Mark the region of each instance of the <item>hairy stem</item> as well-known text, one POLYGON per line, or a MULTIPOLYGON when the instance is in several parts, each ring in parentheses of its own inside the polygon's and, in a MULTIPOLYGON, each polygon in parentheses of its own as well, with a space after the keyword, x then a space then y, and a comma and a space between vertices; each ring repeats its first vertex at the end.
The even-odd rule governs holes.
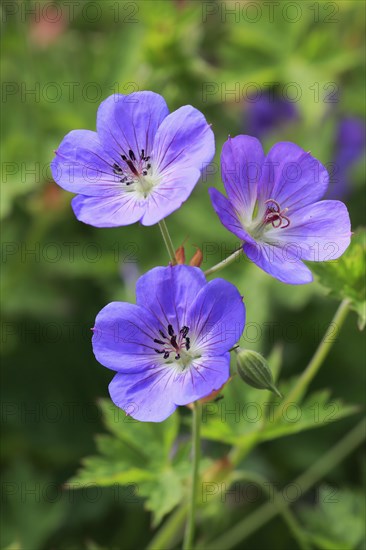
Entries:
POLYGON ((175 265, 177 264, 175 256, 175 251, 174 246, 167 227, 166 223, 164 219, 162 219, 159 223, 159 225, 168 253, 170 260, 171 265, 175 265))
POLYGON ((181 534, 189 505, 185 504, 177 508, 164 523, 147 547, 148 550, 169 550, 180 540, 181 534))
MULTIPOLYGON (((290 508, 285 508, 280 510, 280 512, 289 529, 292 533, 297 542, 300 549, 303 550, 311 550, 311 546, 308 541, 304 532, 296 517, 290 508)), ((277 503, 279 496, 274 486, 271 489, 271 485, 267 479, 259 474, 254 472, 248 472, 239 472, 236 476, 234 472, 233 479, 251 481, 262 487, 263 491, 267 494, 269 499, 274 499, 277 503)))
POLYGON ((348 300, 343 300, 339 306, 322 339, 316 351, 308 365, 299 378, 297 382, 283 401, 274 416, 275 421, 280 417, 285 407, 290 403, 297 402, 305 393, 307 388, 323 363, 335 340, 334 337, 334 325, 337 331, 339 331, 345 320, 349 311, 349 304, 348 300))
MULTIPOLYGON (((295 480, 292 484, 301 488, 300 494, 303 495, 314 485, 322 479, 328 472, 332 470, 348 455, 361 444, 365 438, 366 420, 363 419, 357 426, 327 452, 306 471, 295 480)), ((266 523, 271 520, 279 513, 283 513, 296 499, 291 499, 291 502, 279 492, 280 500, 276 503, 268 502, 263 505, 237 524, 223 535, 204 547, 204 550, 228 550, 236 546, 260 528, 266 523)))
POLYGON ((232 263, 233 262, 243 253, 243 250, 241 247, 225 259, 214 266, 205 271, 205 275, 208 276, 221 270, 232 263))
POLYGON ((184 539, 183 550, 189 550, 193 548, 197 502, 197 494, 199 474, 200 452, 200 438, 201 416, 201 405, 197 402, 196 402, 193 409, 192 442, 192 475, 191 498, 184 539))

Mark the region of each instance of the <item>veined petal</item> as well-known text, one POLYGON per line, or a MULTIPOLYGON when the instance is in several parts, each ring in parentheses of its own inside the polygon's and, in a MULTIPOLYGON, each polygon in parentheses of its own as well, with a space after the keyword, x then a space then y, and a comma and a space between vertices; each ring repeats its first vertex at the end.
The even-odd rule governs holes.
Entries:
POLYGON ((269 152, 265 160, 260 181, 258 185, 258 196, 261 203, 272 198, 280 204, 282 209, 289 208, 287 216, 291 217, 292 213, 297 210, 322 198, 324 195, 328 185, 329 177, 328 173, 324 166, 308 152, 306 152, 295 144, 287 142, 280 142, 273 146, 269 152))
POLYGON ((115 94, 109 97, 101 103, 97 115, 97 130, 102 146, 112 154, 120 156, 122 154, 129 156, 129 150, 133 151, 136 157, 144 150, 145 155, 151 154, 155 134, 160 124, 170 112, 163 97, 153 92, 147 91, 130 93, 129 95, 115 94))
POLYGON ((239 220, 238 215, 235 211, 231 203, 224 195, 214 188, 210 188, 209 193, 213 207, 221 222, 225 227, 242 241, 255 242, 249 234, 244 229, 239 220))
POLYGON ((223 147, 221 157, 221 168, 223 180, 228 197, 236 210, 251 219, 257 196, 257 183, 260 177, 261 172, 264 159, 264 154, 260 141, 253 137, 244 135, 239 135, 226 141, 223 147))
POLYGON ((272 244, 260 243, 253 244, 245 243, 243 247, 245 253, 251 261, 270 275, 285 283, 292 284, 301 284, 310 283, 313 279, 311 271, 303 263, 290 247, 289 249, 272 244))
POLYGON ((245 307, 239 292, 235 286, 225 280, 217 278, 211 281, 201 289, 194 301, 188 312, 186 323, 190 327, 191 343, 192 350, 199 352, 203 355, 212 356, 217 356, 226 352, 237 343, 241 336, 245 325, 245 307))
POLYGON ((143 369, 147 361, 155 362, 159 360, 153 348, 157 347, 153 340, 158 336, 158 328, 156 320, 143 308, 133 304, 118 302, 112 302, 103 308, 99 313, 96 318, 92 341, 93 349, 96 359, 106 367, 116 371, 139 372, 143 369))
POLYGON ((126 412, 126 414, 139 421, 160 422, 164 420, 173 413, 176 407, 172 400, 171 392, 172 380, 175 374, 175 369, 164 366, 152 362, 145 365, 145 371, 136 374, 130 373, 120 373, 116 374, 109 386, 109 390, 111 398, 115 404, 126 412))
POLYGON ((146 308, 160 325, 159 327, 166 335, 168 324, 172 324, 175 334, 178 334, 180 329, 186 325, 187 311, 197 294, 207 284, 203 271, 196 267, 181 265, 161 267, 154 268, 138 279, 136 286, 136 303, 140 306, 146 308))
POLYGON ((287 227, 276 231, 271 231, 278 242, 289 249, 292 247, 294 253, 300 258, 311 261, 320 261, 333 260, 341 256, 350 244, 351 234, 351 227, 350 220, 347 208, 342 202, 333 200, 325 200, 305 207, 295 212, 291 218, 291 224, 287 227))
POLYGON ((167 116, 161 124, 157 132, 154 142, 152 157, 157 168, 160 173, 174 165, 177 170, 192 167, 197 169, 201 172, 213 158, 215 153, 215 148, 214 135, 203 114, 193 107, 188 105, 180 108, 167 116))
POLYGON ((94 197, 79 195, 72 200, 72 207, 78 220, 90 225, 97 227, 115 227, 127 225, 134 223, 140 220, 145 212, 146 208, 146 201, 142 199, 138 199, 131 193, 120 191, 119 193, 110 196, 94 197))
POLYGON ((230 352, 220 356, 204 356, 198 359, 195 359, 189 367, 183 371, 176 374, 174 378, 174 386, 172 389, 172 398, 177 405, 185 405, 207 396, 215 390, 219 390, 224 383, 228 380, 230 372, 230 352))
POLYGON ((149 194, 145 212, 141 222, 144 225, 149 226, 157 223, 179 208, 188 198, 200 177, 200 171, 196 168, 184 168, 180 169, 173 164, 159 175, 161 182, 153 188, 150 194, 149 194))
POLYGON ((113 160, 101 145, 97 133, 87 130, 74 130, 67 134, 56 151, 56 156, 51 164, 51 168, 54 180, 63 188, 70 192, 93 196, 101 196, 111 194, 119 185, 118 179, 113 172, 113 160))

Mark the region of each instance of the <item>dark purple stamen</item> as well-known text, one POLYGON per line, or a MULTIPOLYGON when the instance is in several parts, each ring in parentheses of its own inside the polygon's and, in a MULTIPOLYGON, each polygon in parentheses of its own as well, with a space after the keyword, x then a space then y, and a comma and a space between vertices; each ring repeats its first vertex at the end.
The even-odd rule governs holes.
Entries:
POLYGON ((167 328, 169 336, 166 336, 164 332, 159 328, 159 332, 163 340, 156 338, 153 339, 154 342, 164 347, 160 350, 154 348, 155 353, 164 354, 164 359, 168 359, 171 352, 175 351, 175 359, 177 360, 181 358, 180 350, 184 348, 188 351, 190 348, 190 338, 186 337, 189 331, 189 326, 183 326, 179 331, 179 335, 177 336, 174 331, 173 325, 169 324, 167 328))
MULTIPOLYGON (((141 150, 140 159, 137 165, 136 160, 136 156, 131 148, 128 153, 129 158, 124 154, 120 155, 122 159, 127 165, 134 176, 139 177, 141 175, 146 176, 148 175, 148 171, 151 167, 150 163, 143 166, 141 161, 146 162, 150 159, 150 156, 145 156, 145 150, 143 149, 141 150)), ((113 172, 117 175, 124 175, 124 177, 119 181, 122 183, 126 183, 126 185, 130 185, 135 182, 133 178, 131 181, 130 177, 127 177, 123 174, 123 170, 117 163, 113 163, 113 172)))
POLYGON ((132 172, 133 172, 138 178, 139 174, 132 161, 127 160, 127 164, 129 167, 131 171, 132 172))
POLYGON ((119 165, 116 163, 113 164, 114 172, 120 174, 123 172, 119 165))
POLYGON ((187 326, 183 326, 183 327, 184 328, 180 329, 180 333, 181 333, 183 338, 185 338, 188 333, 189 329, 187 326))

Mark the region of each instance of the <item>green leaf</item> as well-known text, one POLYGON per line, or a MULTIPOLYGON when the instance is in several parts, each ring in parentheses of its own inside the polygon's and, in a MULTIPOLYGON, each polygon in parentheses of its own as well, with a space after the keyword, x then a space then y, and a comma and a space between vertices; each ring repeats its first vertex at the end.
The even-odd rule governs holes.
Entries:
MULTIPOLYGON (((358 406, 345 404, 339 399, 330 399, 330 390, 324 390, 313 393, 302 404, 289 404, 284 410, 279 419, 275 420, 274 415, 280 405, 280 401, 272 398, 269 392, 260 391, 247 387, 239 394, 237 386, 233 381, 223 392, 224 398, 218 402, 209 403, 203 408, 202 425, 202 436, 208 439, 242 447, 250 447, 254 444, 298 433, 305 430, 318 428, 360 411, 358 406)), ((282 393, 286 395, 287 384, 282 384, 280 388, 282 393)))
MULTIPOLYGON (((360 408, 356 405, 346 405, 339 399, 330 399, 330 390, 326 389, 312 393, 302 404, 291 403, 284 409, 278 422, 274 423, 270 414, 265 427, 260 436, 261 440, 269 440, 301 432, 308 429, 319 428, 345 417, 358 412, 360 408)), ((281 406, 277 400, 276 406, 281 406)), ((277 407, 272 409, 276 411, 277 407)))
POLYGON ((121 440, 129 450, 135 450, 140 456, 144 457, 150 462, 152 461, 157 462, 160 468, 168 461, 168 455, 175 439, 178 433, 179 423, 179 418, 177 414, 172 415, 163 422, 158 423, 150 422, 140 422, 125 414, 125 412, 115 406, 108 400, 100 400, 100 404, 106 428, 121 440))
POLYGON ((146 508, 153 513, 153 527, 157 526, 166 514, 170 512, 181 501, 184 494, 183 484, 183 480, 176 471, 171 468, 161 472, 158 478, 154 478, 152 481, 141 484, 140 492, 141 496, 147 497, 146 504, 146 508))
POLYGON ((361 547, 365 540, 364 517, 365 519, 365 501, 362 491, 335 488, 324 485, 319 489, 319 502, 318 506, 308 506, 299 511, 300 516, 308 531, 308 537, 316 547, 322 550, 338 550, 342 548, 349 550, 355 550, 361 547))
POLYGON ((171 511, 183 498, 187 479, 189 475, 187 452, 182 453, 179 447, 172 458, 172 447, 178 435, 179 423, 179 417, 177 413, 160 423, 139 422, 128 416, 108 400, 101 400, 99 404, 102 411, 104 424, 110 433, 97 436, 96 440, 98 455, 85 458, 82 462, 82 468, 68 482, 66 486, 71 489, 80 489, 90 484, 96 484, 102 486, 135 484, 135 495, 147 497, 146 508, 153 513, 153 526, 157 525, 167 513, 171 511))
POLYGON ((338 299, 348 299, 350 302, 350 307, 358 314, 359 318, 358 324, 361 331, 364 327, 366 322, 366 299, 365 282, 366 236, 366 232, 365 228, 359 228, 352 237, 350 246, 341 257, 334 261, 320 262, 308 262, 309 267, 318 278, 320 283, 328 290, 330 295, 338 299))

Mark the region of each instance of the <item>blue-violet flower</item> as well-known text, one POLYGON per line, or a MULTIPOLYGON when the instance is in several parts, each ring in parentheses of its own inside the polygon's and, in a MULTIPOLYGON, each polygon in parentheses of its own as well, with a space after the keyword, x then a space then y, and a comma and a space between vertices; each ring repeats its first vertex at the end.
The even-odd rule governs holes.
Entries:
POLYGON ((184 106, 170 114, 164 98, 156 93, 144 91, 128 95, 114 94, 101 103, 97 115, 97 132, 86 130, 75 130, 66 135, 56 152, 56 156, 51 166, 54 179, 61 187, 78 195, 72 201, 72 206, 77 218, 85 223, 98 227, 109 227, 127 225, 139 221, 144 225, 155 224, 178 208, 189 196, 200 177, 201 172, 212 159, 215 151, 213 133, 201 112, 191 106, 184 106))
POLYGON ((136 287, 136 305, 122 302, 112 302, 102 309, 96 319, 93 337, 93 349, 96 359, 105 366, 117 372, 109 387, 111 397, 115 404, 136 420, 157 422, 162 421, 174 412, 177 406, 191 403, 210 394, 213 390, 217 390, 229 379, 230 349, 241 337, 245 322, 245 307, 237 288, 225 280, 215 279, 207 284, 203 271, 196 267, 178 265, 166 267, 156 267, 139 278, 136 287))
POLYGON ((286 283, 297 284, 312 282, 312 273, 301 260, 318 261, 333 260, 339 257, 349 245, 351 233, 349 215, 346 207, 342 202, 334 200, 319 201, 325 194, 329 178, 327 171, 319 161, 293 143, 284 142, 274 145, 266 157, 259 141, 254 137, 240 135, 227 141, 224 145, 221 157, 222 176, 228 199, 214 188, 209 190, 213 206, 223 225, 241 240, 245 254, 262 269, 274 277, 286 283))

